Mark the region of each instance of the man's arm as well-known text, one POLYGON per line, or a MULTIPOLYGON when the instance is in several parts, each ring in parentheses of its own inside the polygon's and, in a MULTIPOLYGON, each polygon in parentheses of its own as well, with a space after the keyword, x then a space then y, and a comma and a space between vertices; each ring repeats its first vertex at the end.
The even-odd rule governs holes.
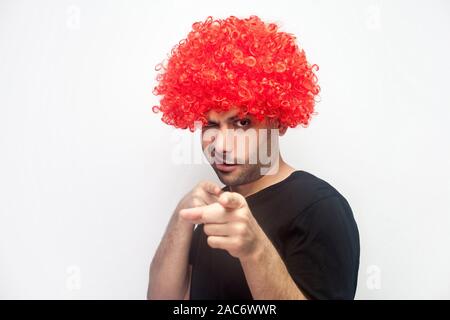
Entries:
POLYGON ((149 275, 149 283, 147 295, 147 299, 184 299, 189 283, 190 274, 188 271, 188 254, 193 232, 193 225, 183 221, 179 217, 177 208, 171 218, 165 233, 151 263, 149 275))
POLYGON ((188 285, 185 296, 184 295, 184 300, 190 300, 190 290, 192 274, 192 265, 189 265, 188 278, 188 285))
POLYGON ((295 285, 310 299, 353 299, 355 294, 359 263, 359 232, 350 207, 347 201, 341 195, 335 194, 316 202, 296 217, 291 223, 288 231, 289 239, 286 243, 282 260, 272 243, 268 241, 267 237, 261 237, 263 246, 257 245, 253 254, 240 258, 248 282, 255 299, 301 299, 296 289, 295 285))
POLYGON ((253 299, 258 300, 307 300, 305 296, 299 289, 289 273, 283 261, 275 248, 266 236, 263 245, 251 256, 240 259, 241 264, 243 268, 247 282, 252 294, 253 299))
POLYGON ((215 202, 222 191, 220 187, 212 182, 206 181, 202 181, 193 188, 178 204, 170 220, 160 244, 151 263, 149 275, 149 284, 147 294, 147 299, 174 299, 179 300, 184 298, 189 290, 191 272, 188 268, 189 252, 193 234, 193 224, 181 218, 179 213, 184 208, 195 207, 209 204, 215 202))

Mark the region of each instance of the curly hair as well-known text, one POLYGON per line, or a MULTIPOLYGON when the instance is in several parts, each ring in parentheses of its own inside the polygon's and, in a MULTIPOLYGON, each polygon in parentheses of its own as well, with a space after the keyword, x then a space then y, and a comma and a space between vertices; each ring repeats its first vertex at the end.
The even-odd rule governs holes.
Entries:
POLYGON ((315 97, 320 91, 315 72, 319 69, 317 65, 308 63, 303 49, 298 48, 295 35, 279 31, 279 26, 274 23, 265 23, 257 16, 253 15, 244 19, 231 16, 225 19, 214 19, 210 16, 203 22, 195 22, 186 38, 173 47, 167 61, 160 63, 155 67, 155 71, 161 71, 156 77, 157 85, 153 90, 153 94, 161 97, 159 106, 152 106, 153 113, 163 112, 162 121, 177 128, 195 130, 194 121, 200 121, 203 125, 207 123, 206 113, 211 110, 219 112, 228 110, 232 107, 238 107, 239 116, 253 115, 259 122, 266 117, 278 120, 281 125, 293 128, 300 124, 306 128, 314 111, 315 97))

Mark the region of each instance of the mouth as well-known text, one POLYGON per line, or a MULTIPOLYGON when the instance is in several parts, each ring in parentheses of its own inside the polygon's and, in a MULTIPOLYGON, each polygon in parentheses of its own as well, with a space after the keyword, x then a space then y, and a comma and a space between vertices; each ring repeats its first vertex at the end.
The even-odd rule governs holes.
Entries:
POLYGON ((229 173, 235 170, 238 166, 239 165, 237 161, 235 161, 232 159, 226 159, 220 158, 220 156, 216 154, 214 158, 213 167, 223 173, 229 173))
POLYGON ((214 166, 220 171, 226 173, 228 173, 233 171, 239 166, 236 164, 228 164, 222 163, 224 164, 216 163, 214 166))

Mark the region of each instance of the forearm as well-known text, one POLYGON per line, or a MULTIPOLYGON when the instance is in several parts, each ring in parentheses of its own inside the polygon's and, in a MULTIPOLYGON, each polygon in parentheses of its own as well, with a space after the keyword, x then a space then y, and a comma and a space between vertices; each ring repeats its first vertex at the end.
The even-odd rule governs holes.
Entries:
POLYGON ((248 285, 255 300, 302 300, 306 299, 293 280, 280 256, 270 240, 266 238, 261 247, 251 256, 241 260, 241 264, 243 268, 248 285))
POLYGON ((187 281, 188 259, 189 249, 192 237, 193 225, 182 220, 178 215, 178 207, 171 218, 161 241, 151 263, 150 270, 149 283, 147 297, 149 299, 183 299, 188 285, 187 281))

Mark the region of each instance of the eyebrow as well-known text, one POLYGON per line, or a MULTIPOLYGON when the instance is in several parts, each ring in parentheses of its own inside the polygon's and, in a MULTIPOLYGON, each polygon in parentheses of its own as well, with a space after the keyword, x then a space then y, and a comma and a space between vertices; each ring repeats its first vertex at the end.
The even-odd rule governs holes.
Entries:
MULTIPOLYGON (((233 121, 241 118, 237 115, 234 116, 230 117, 225 120, 226 122, 233 121)), ((212 120, 208 120, 209 123, 217 123, 217 121, 212 120)))

